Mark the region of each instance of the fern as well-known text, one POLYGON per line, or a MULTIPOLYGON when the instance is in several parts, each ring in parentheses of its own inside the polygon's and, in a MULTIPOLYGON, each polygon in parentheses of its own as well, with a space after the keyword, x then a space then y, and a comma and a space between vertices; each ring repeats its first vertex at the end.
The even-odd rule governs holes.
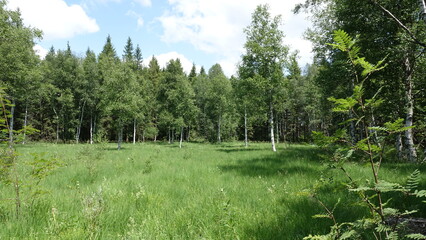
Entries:
POLYGON ((417 188, 421 180, 421 174, 419 170, 418 169, 414 170, 407 179, 406 185, 405 187, 409 190, 413 190, 417 188))
POLYGON ((417 240, 422 240, 426 239, 426 235, 421 234, 417 233, 415 234, 410 234, 406 235, 407 238, 417 240))

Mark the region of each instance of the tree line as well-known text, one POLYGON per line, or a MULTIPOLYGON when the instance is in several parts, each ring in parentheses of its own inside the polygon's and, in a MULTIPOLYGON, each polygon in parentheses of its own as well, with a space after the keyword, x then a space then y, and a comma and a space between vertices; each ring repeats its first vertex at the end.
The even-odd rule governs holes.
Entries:
MULTIPOLYGON (((302 75, 296 55, 292 56, 292 67, 288 76, 283 75, 283 66, 288 49, 282 43, 283 34, 278 29, 278 21, 272 22, 265 5, 254 15, 264 20, 274 35, 281 35, 271 44, 278 49, 271 50, 264 46, 258 47, 260 52, 277 55, 265 60, 260 74, 253 74, 257 70, 246 60, 239 69, 243 77, 227 77, 218 63, 206 71, 203 67, 197 72, 195 63, 188 75, 184 72, 179 58, 171 60, 162 69, 154 55, 147 66, 143 66, 141 47, 134 45, 131 38, 128 39, 121 57, 116 51, 109 35, 101 52, 97 55, 89 48, 83 57, 78 57, 72 50, 69 44, 65 50, 51 48, 43 60, 38 59, 32 49, 36 30, 23 25, 18 12, 5 10, 3 2, 3 14, 17 14, 17 19, 8 18, 6 22, 12 31, 29 33, 26 38, 12 39, 1 46, 4 50, 7 46, 16 49, 25 47, 24 56, 12 56, 4 61, 9 66, 4 66, 2 81, 13 105, 11 112, 12 129, 24 129, 30 126, 40 131, 31 138, 36 141, 71 142, 81 142, 118 141, 118 149, 122 141, 131 142, 151 140, 181 141, 204 141, 217 142, 241 139, 261 141, 268 140, 270 130, 277 132, 274 141, 300 141, 308 138, 313 122, 309 122, 309 116, 302 116, 301 101, 287 99, 287 92, 304 91, 305 87, 312 87, 312 76, 306 77, 302 75), (18 60, 25 64, 25 69, 14 69, 18 60), (271 78, 268 74, 272 71, 278 76, 271 78), (23 39, 27 39, 25 44, 19 43, 23 39), (275 115, 275 122, 270 121, 275 115), (272 66, 266 66, 273 62, 272 66)), ((247 47, 256 40, 254 34, 259 30, 255 27, 247 27, 248 39, 247 47)), ((297 94, 297 98, 306 98, 311 94, 307 92, 304 96, 297 94)))
MULTIPOLYGON (((0 69, 2 83, 12 104, 10 111, 10 129, 26 129, 30 126, 38 130, 31 138, 37 141, 70 142, 82 142, 117 141, 119 149, 122 142, 151 141, 193 141, 219 142, 233 140, 256 141, 271 141, 273 151, 277 142, 311 142, 311 131, 321 131, 331 135, 342 127, 346 129, 354 143, 364 138, 361 123, 354 121, 352 114, 333 113, 333 103, 326 99, 331 97, 340 98, 352 93, 354 87, 353 76, 345 54, 332 48, 332 33, 340 28, 357 39, 361 56, 373 63, 385 58, 386 70, 375 73, 365 88, 366 97, 370 98, 379 91, 382 107, 372 114, 374 125, 379 125, 394 119, 403 118, 407 129, 389 144, 395 149, 399 158, 414 161, 424 155, 426 130, 425 65, 424 51, 425 45, 425 11, 422 4, 414 4, 410 1, 366 0, 356 2, 341 0, 329 0, 313 1, 309 0, 304 4, 298 5, 294 11, 311 11, 314 26, 305 35, 314 43, 315 62, 302 68, 298 65, 298 52, 292 52, 285 44, 285 33, 280 30, 281 16, 271 16, 268 5, 259 5, 253 13, 251 24, 244 29, 246 37, 245 50, 237 67, 237 74, 228 78, 218 63, 206 71, 203 67, 198 71, 194 65, 188 75, 184 72, 179 59, 170 60, 163 69, 154 56, 144 67, 141 48, 129 38, 121 55, 116 52, 111 37, 107 37, 102 51, 98 55, 88 49, 83 57, 78 57, 69 46, 64 50, 57 50, 52 47, 44 59, 40 60, 33 51, 34 40, 41 37, 41 31, 23 25, 19 12, 5 9, 5 2, 1 0, 1 16, 0 69)), ((9 140, 13 138, 13 131, 9 131, 9 140)))

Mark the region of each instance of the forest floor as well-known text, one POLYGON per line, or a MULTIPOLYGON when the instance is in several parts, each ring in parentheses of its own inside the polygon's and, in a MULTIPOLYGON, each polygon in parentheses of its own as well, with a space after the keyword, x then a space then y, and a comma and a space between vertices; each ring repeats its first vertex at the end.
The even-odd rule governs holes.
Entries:
MULTIPOLYGON (((314 219, 313 215, 324 212, 318 202, 305 194, 305 190, 311 188, 322 178, 339 184, 343 178, 331 177, 338 174, 328 169, 321 156, 322 151, 315 146, 278 144, 278 151, 273 154, 268 143, 253 143, 246 149, 241 142, 217 144, 184 143, 183 149, 179 149, 178 144, 150 143, 125 144, 119 152, 114 144, 72 145, 37 143, 17 146, 18 158, 17 179, 19 179, 21 205, 19 218, 15 212, 15 192, 13 186, 0 182, 0 239, 212 239, 301 239, 308 234, 327 233, 332 222, 326 219, 314 219), (60 165, 53 169, 49 175, 37 185, 28 175, 35 167, 28 164, 35 158, 48 160, 57 159, 60 165)), ((321 188, 319 198, 331 207, 341 198, 342 203, 335 210, 337 220, 356 218, 365 213, 347 202, 356 197, 346 192, 321 188)), ((417 168, 425 173, 426 167, 400 163, 384 163, 380 174, 386 179, 403 183, 408 175, 417 168)), ((348 163, 346 167, 354 179, 366 179, 370 170, 368 165, 360 163, 348 163)), ((409 199, 394 199, 394 204, 418 207, 409 199)), ((424 177, 421 185, 426 186, 424 177)))

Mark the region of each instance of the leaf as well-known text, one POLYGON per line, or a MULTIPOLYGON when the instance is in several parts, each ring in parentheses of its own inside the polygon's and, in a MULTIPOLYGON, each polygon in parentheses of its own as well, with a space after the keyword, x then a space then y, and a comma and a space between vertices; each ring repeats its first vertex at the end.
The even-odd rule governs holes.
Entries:
POLYGON ((312 218, 325 218, 330 219, 330 216, 326 214, 315 214, 317 215, 313 215, 312 218))
POLYGON ((355 62, 355 64, 359 64, 363 69, 362 73, 360 74, 363 76, 365 76, 373 72, 374 70, 374 66, 372 64, 365 60, 364 56, 363 58, 357 58, 355 62))
POLYGON ((376 191, 385 192, 389 192, 396 191, 396 192, 400 191, 404 191, 404 189, 400 184, 387 182, 387 181, 382 180, 374 186, 376 191))
POLYGON ((386 216, 394 216, 398 214, 399 214, 399 210, 398 209, 390 208, 384 208, 383 210, 383 214, 386 216))
POLYGON ((311 235, 311 234, 308 236, 303 238, 303 240, 329 240, 330 238, 326 235, 311 235))
POLYGON ((426 239, 426 235, 425 235, 418 233, 413 233, 415 234, 410 234, 406 235, 407 238, 412 239, 418 240, 422 240, 426 239))
POLYGON ((420 183, 421 179, 420 171, 417 169, 413 171, 407 179, 406 188, 409 190, 413 190, 418 187, 419 183, 420 183))
POLYGON ((375 229, 376 231, 380 233, 382 232, 386 232, 391 230, 391 227, 387 225, 381 224, 379 224, 375 229))
POLYGON ((335 106, 332 110, 334 111, 332 112, 347 112, 351 109, 357 104, 357 100, 351 97, 344 99, 343 98, 337 99, 333 97, 326 98, 335 104, 335 106))
POLYGON ((414 193, 415 196, 418 197, 426 197, 426 190, 419 190, 421 191, 416 190, 414 193))
POLYGON ((357 235, 358 237, 358 233, 354 230, 349 230, 351 231, 347 231, 343 233, 339 239, 339 240, 350 239, 354 239, 357 235))
POLYGON ((388 129, 385 127, 368 127, 369 130, 379 131, 388 132, 388 129))
POLYGON ((373 188, 365 186, 360 186, 356 188, 352 188, 348 190, 350 191, 355 192, 362 192, 371 190, 375 190, 373 188))
POLYGON ((350 37, 348 33, 347 33, 343 30, 335 30, 333 34, 333 39, 336 44, 333 44, 334 47, 344 52, 350 50, 350 49, 354 44, 354 40, 350 37))
POLYGON ((391 231, 393 232, 388 233, 388 237, 385 239, 392 240, 398 240, 398 233, 395 231, 391 231))

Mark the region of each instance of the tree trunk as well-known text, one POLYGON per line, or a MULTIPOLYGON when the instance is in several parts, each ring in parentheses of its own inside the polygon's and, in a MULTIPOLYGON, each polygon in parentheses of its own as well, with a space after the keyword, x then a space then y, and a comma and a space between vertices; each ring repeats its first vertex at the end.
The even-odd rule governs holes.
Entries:
POLYGON ((142 141, 145 142, 145 128, 142 132, 142 141))
POLYGON ((136 118, 134 119, 133 130, 133 144, 137 143, 136 142, 136 118))
POLYGON ((426 21, 426 4, 425 0, 419 0, 420 2, 421 15, 421 19, 424 21, 426 21))
POLYGON ((276 122, 276 133, 277 135, 276 140, 276 144, 279 144, 279 133, 278 120, 276 122))
POLYGON ((96 115, 95 115, 93 123, 93 133, 96 138, 97 134, 97 127, 96 129, 97 125, 96 126, 97 120, 96 115))
POLYGON ((12 102, 11 110, 10 114, 11 118, 10 117, 9 132, 9 142, 12 146, 14 135, 13 137, 14 125, 14 120, 15 104, 15 99, 13 99, 12 102))
POLYGON ((179 148, 182 148, 183 134, 183 127, 181 127, 180 137, 179 148))
POLYGON ((25 111, 24 122, 24 126, 23 139, 22 144, 25 144, 26 142, 26 130, 27 126, 28 114, 28 105, 26 102, 25 111))
POLYGON ((118 150, 122 149, 121 148, 121 146, 123 138, 123 127, 121 123, 120 123, 118 131, 118 150))
MULTIPOLYGON (((413 125, 414 103, 414 99, 412 91, 413 89, 413 83, 412 76, 413 72, 412 63, 408 55, 404 59, 406 77, 405 78, 405 88, 406 108, 406 112, 405 127, 412 127, 413 125)), ((405 131, 405 142, 407 149, 408 160, 411 162, 415 162, 417 158, 417 155, 414 143, 414 139, 413 132, 411 128, 410 128, 405 131)))
POLYGON ((219 116, 218 121, 218 130, 217 135, 218 143, 221 143, 221 116, 219 116))
POLYGON ((275 152, 276 152, 275 142, 274 135, 274 125, 273 116, 273 112, 272 101, 270 104, 270 114, 269 119, 270 135, 272 147, 272 151, 275 152))
POLYGON ((244 137, 245 147, 248 147, 248 137, 247 122, 247 115, 246 108, 244 108, 244 137))
POLYGON ((286 143, 286 139, 287 127, 287 109, 285 112, 284 126, 283 131, 283 142, 286 143))
POLYGON ((171 142, 173 145, 175 138, 175 130, 176 129, 172 128, 171 137, 171 142))
POLYGON ((398 160, 400 160, 400 162, 403 158, 403 147, 401 134, 396 134, 395 145, 397 152, 398 160))
POLYGON ((59 140, 59 117, 55 108, 53 106, 53 110, 55 114, 57 123, 56 126, 56 144, 58 144, 59 140))
POLYGON ((171 130, 169 126, 168 133, 168 143, 171 144, 171 130))
POLYGON ((81 113, 79 121, 79 124, 77 129, 76 138, 76 142, 78 145, 79 141, 81 130, 82 123, 84 114, 84 110, 86 102, 87 101, 84 101, 82 107, 81 113))
POLYGON ((93 144, 93 118, 91 115, 90 120, 90 144, 93 144))

